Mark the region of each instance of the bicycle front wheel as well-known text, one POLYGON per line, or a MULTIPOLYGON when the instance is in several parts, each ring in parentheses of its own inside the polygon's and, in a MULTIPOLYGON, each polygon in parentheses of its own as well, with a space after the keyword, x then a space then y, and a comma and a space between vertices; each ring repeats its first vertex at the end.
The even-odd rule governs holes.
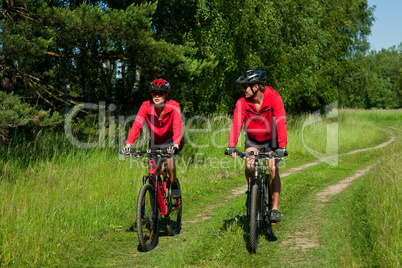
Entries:
POLYGON ((150 184, 146 184, 142 186, 139 194, 137 202, 137 213, 136 217, 137 225, 137 232, 140 245, 143 251, 148 251, 152 249, 156 246, 158 242, 159 230, 159 208, 157 203, 155 203, 155 191, 154 187, 150 184))
POLYGON ((252 186, 251 195, 251 199, 250 220, 250 252, 252 253, 256 253, 257 249, 259 232, 259 222, 261 206, 260 201, 260 195, 259 186, 256 184, 252 186))

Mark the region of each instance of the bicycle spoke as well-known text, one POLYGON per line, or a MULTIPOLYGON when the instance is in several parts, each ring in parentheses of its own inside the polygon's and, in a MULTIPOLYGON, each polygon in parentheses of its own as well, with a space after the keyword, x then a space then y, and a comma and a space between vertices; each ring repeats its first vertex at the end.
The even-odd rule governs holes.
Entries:
POLYGON ((146 251, 150 250, 155 247, 158 242, 159 221, 158 223, 159 210, 158 207, 155 207, 154 198, 154 189, 152 185, 146 184, 141 188, 138 200, 139 200, 137 207, 137 229, 138 237, 142 250, 146 251))
POLYGON ((250 220, 250 252, 252 253, 256 253, 258 244, 259 229, 260 207, 260 193, 259 188, 257 184, 256 184, 252 186, 251 199, 250 220))
POLYGON ((166 219, 166 224, 169 235, 173 236, 179 233, 181 229, 181 225, 182 207, 182 197, 178 198, 170 199, 171 204, 170 204, 169 208, 169 212, 165 219, 166 219))

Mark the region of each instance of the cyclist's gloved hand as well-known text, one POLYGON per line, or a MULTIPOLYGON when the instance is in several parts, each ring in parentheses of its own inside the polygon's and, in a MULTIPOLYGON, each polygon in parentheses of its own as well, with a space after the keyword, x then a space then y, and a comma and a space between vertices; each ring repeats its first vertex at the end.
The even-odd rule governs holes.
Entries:
POLYGON ((288 155, 286 148, 278 148, 275 152, 278 157, 283 157, 288 155))
POLYGON ((234 147, 228 147, 225 151, 225 155, 230 155, 235 152, 236 152, 236 148, 234 147))
POLYGON ((130 148, 126 147, 121 150, 121 154, 128 155, 126 154, 130 154, 130 148))
POLYGON ((175 146, 171 146, 167 148, 168 153, 175 154, 177 154, 179 150, 180 149, 175 146))

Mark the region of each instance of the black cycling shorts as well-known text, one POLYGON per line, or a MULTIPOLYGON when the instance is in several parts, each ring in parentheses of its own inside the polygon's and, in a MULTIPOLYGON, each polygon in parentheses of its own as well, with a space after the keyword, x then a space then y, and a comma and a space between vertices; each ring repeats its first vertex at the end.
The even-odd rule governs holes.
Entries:
POLYGON ((245 150, 248 148, 253 147, 257 148, 260 152, 269 152, 273 151, 271 147, 271 140, 266 141, 262 142, 255 141, 255 140, 245 135, 245 150))
MULTIPOLYGON (((170 138, 168 140, 161 144, 157 143, 151 139, 150 140, 149 145, 149 149, 162 150, 167 149, 169 147, 173 146, 173 140, 174 139, 170 138)), ((183 136, 180 143, 179 151, 179 153, 182 149, 184 145, 184 138, 183 136)))

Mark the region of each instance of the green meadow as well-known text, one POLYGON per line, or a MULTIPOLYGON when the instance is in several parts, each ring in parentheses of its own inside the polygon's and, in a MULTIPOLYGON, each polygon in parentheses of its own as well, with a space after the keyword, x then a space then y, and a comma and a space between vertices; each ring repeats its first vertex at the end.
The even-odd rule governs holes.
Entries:
MULTIPOLYGON (((8 148, 1 152, 0 161, 0 267, 104 267, 167 266, 268 266, 273 267, 306 266, 310 267, 369 266, 397 267, 401 265, 402 238, 401 225, 401 149, 402 110, 340 110, 326 116, 301 115, 288 117, 288 156, 280 165, 281 173, 314 161, 324 160, 316 165, 293 173, 282 179, 281 211, 284 215, 282 222, 274 228, 273 236, 261 237, 257 254, 252 255, 247 252, 248 223, 245 218, 245 194, 233 194, 233 190, 245 185, 243 160, 234 160, 224 155, 231 123, 224 117, 203 118, 185 126, 186 145, 176 159, 184 202, 182 232, 178 235, 170 238, 163 229, 157 248, 147 253, 139 252, 137 236, 134 228, 136 199, 141 185, 141 178, 147 171, 143 159, 120 159, 117 146, 87 149, 75 147, 60 132, 37 133, 35 137, 17 136, 8 148), (368 166, 374 166, 343 191, 333 196, 318 212, 314 209, 317 203, 315 194, 368 166), (315 247, 302 248, 290 238, 307 230, 311 231, 309 239, 319 242, 315 247), (346 154, 359 149, 372 148, 387 141, 394 137, 394 141, 383 147, 346 154)), ((238 149, 243 149, 244 138, 241 133, 238 149)))

